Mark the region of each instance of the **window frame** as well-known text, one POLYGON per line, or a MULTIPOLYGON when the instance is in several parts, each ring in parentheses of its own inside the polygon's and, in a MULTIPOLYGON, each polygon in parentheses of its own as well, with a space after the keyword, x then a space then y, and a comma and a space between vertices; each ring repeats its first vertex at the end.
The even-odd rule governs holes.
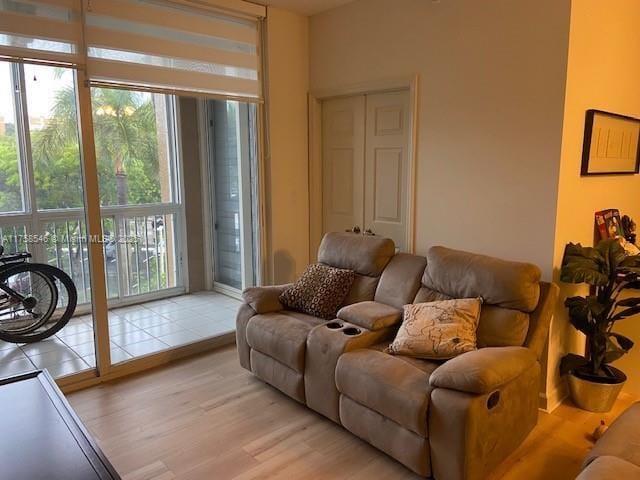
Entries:
MULTIPOLYGON (((136 303, 145 299, 175 295, 188 290, 187 251, 184 194, 182 151, 180 142, 179 103, 175 95, 163 93, 166 108, 167 126, 166 145, 170 175, 169 184, 171 201, 153 203, 122 205, 99 205, 101 218, 112 217, 139 217, 155 215, 173 216, 173 249, 166 254, 173 256, 175 262, 174 285, 148 292, 130 293, 123 295, 123 289, 119 287, 119 296, 109 298, 110 308, 136 303)), ((47 224, 74 216, 83 221, 87 230, 87 214, 86 195, 83 195, 83 205, 79 207, 43 209, 38 208, 35 168, 29 126, 29 114, 24 63, 1 59, 9 66, 13 88, 13 99, 15 111, 15 130, 22 199, 22 211, 0 212, 0 227, 4 230, 24 226, 26 235, 39 235, 43 233, 47 224)), ((39 242, 25 244, 26 249, 39 261, 47 262, 46 244, 39 242)), ((84 190, 84 167, 82 157, 82 126, 78 117, 78 132, 79 166, 84 190)), ((78 81, 78 71, 74 68, 67 67, 73 76, 73 86, 76 93, 76 112, 79 113, 78 96, 78 89, 82 88, 78 81)), ((89 310, 90 302, 79 305, 78 312, 89 310)), ((131 91, 139 91, 133 88, 125 88, 131 91)))

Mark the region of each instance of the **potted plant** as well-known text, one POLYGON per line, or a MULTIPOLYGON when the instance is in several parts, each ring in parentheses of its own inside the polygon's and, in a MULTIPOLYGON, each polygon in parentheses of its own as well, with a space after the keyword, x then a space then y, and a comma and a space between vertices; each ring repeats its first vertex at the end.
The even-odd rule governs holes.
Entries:
POLYGON ((627 297, 619 299, 621 292, 631 289, 640 289, 640 256, 626 256, 624 249, 616 239, 602 240, 595 248, 570 243, 565 247, 560 276, 561 281, 574 284, 585 283, 591 286, 590 295, 569 297, 565 301, 572 326, 586 335, 587 345, 585 356, 570 353, 561 360, 560 370, 562 375, 568 375, 570 393, 575 404, 586 410, 597 412, 609 412, 626 380, 626 375, 610 364, 628 352, 635 345, 632 340, 612 330, 617 321, 637 315, 640 311, 640 297, 627 297))

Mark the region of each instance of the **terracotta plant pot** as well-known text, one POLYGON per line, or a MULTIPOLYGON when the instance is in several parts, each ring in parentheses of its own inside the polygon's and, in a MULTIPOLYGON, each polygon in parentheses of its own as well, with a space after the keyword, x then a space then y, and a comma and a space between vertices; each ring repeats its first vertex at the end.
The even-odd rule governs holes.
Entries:
POLYGON ((613 367, 609 367, 616 373, 617 381, 607 383, 588 380, 572 374, 568 375, 569 388, 572 400, 580 408, 588 411, 605 413, 611 410, 615 402, 627 379, 626 375, 619 370, 613 367))

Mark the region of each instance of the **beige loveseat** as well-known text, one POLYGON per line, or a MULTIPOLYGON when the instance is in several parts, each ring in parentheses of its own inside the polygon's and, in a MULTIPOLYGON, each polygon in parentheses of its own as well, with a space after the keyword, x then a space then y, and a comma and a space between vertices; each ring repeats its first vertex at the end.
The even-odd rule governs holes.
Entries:
POLYGON ((625 480, 640 479, 640 402, 637 402, 617 418, 590 452, 583 465, 584 469, 576 480, 625 480))
POLYGON ((332 266, 354 270, 358 276, 335 320, 327 321, 285 309, 277 298, 287 285, 247 289, 237 317, 237 345, 242 366, 291 397, 331 419, 421 475, 439 480, 482 479, 523 441, 537 421, 540 362, 558 289, 554 284, 540 282, 540 270, 533 265, 506 261, 440 247, 431 248, 426 257, 397 253, 390 239, 344 233, 332 233, 325 236, 319 249, 318 262, 332 266), (388 354, 384 352, 401 322, 403 305, 440 299, 482 297, 484 301, 478 331, 478 349, 445 362, 435 362, 388 354))

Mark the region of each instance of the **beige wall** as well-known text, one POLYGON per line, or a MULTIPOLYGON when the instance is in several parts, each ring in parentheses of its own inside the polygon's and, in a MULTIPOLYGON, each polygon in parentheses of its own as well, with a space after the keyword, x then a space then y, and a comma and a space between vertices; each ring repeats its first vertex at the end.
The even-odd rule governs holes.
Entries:
POLYGON ((449 0, 440 3, 418 0, 361 0, 310 18, 310 88, 315 91, 386 79, 419 75, 419 112, 416 199, 416 249, 419 254, 437 244, 537 263, 543 269, 545 278, 551 279, 554 244, 557 180, 560 152, 569 19, 569 0, 543 0, 479 2, 475 0, 449 0))
MULTIPOLYGON (((584 131, 585 111, 592 108, 640 117, 640 4, 639 0, 574 0, 572 7, 562 154, 559 182, 555 255, 556 276, 560 265, 565 244, 570 241, 593 246, 594 230, 594 212, 606 208, 616 208, 640 221, 640 176, 580 177, 580 169, 584 131)), ((559 304, 551 335, 550 360, 549 390, 562 389, 564 384, 557 376, 557 362, 568 349, 580 349, 582 342, 568 325, 565 309, 559 304)), ((631 354, 615 365, 631 374, 627 388, 640 395, 640 376, 636 370, 640 360, 640 346, 631 354)), ((640 321, 636 318, 618 323, 618 330, 640 344, 640 321)), ((585 292, 584 288, 564 286, 563 293, 585 292)))
POLYGON ((269 146, 265 163, 267 246, 268 255, 267 262, 268 272, 265 283, 284 283, 292 280, 304 270, 309 260, 308 140, 307 123, 307 98, 309 73, 308 54, 308 17, 269 7, 267 14, 267 101, 269 146))
MULTIPOLYGON (((306 91, 319 92, 379 81, 419 77, 416 193, 416 252, 423 253, 434 243, 537 263, 543 270, 545 279, 556 279, 565 242, 593 243, 593 212, 600 209, 616 207, 640 221, 639 176, 583 178, 579 176, 585 109, 596 108, 640 117, 640 36, 638 32, 640 4, 637 0, 577 0, 507 1, 452 0, 437 3, 418 0, 361 0, 310 18, 306 60, 307 20, 294 14, 269 8, 268 31, 269 103, 271 156, 267 163, 267 223, 269 230, 271 282, 290 281, 309 260, 308 216, 306 91)), ((568 328, 565 310, 560 301, 552 330, 543 390, 550 407, 563 395, 563 383, 556 373, 558 361, 567 350, 580 348, 581 340, 568 328)), ((620 330, 640 343, 640 322, 620 323, 620 330)), ((617 365, 630 372, 640 359, 640 347, 617 365)), ((626 389, 640 391, 640 379, 632 376, 626 389)), ((563 295, 584 291, 579 287, 563 286, 563 295)))
MULTIPOLYGON (((415 0, 361 0, 310 18, 310 87, 313 92, 380 80, 419 75, 415 241, 417 253, 425 253, 430 246, 439 244, 537 264, 542 268, 545 279, 550 280, 553 274, 555 222, 569 31, 570 0, 543 0, 479 2, 475 0, 454 0, 438 3, 415 0)), ((543 379, 543 398, 546 383, 543 379)))

